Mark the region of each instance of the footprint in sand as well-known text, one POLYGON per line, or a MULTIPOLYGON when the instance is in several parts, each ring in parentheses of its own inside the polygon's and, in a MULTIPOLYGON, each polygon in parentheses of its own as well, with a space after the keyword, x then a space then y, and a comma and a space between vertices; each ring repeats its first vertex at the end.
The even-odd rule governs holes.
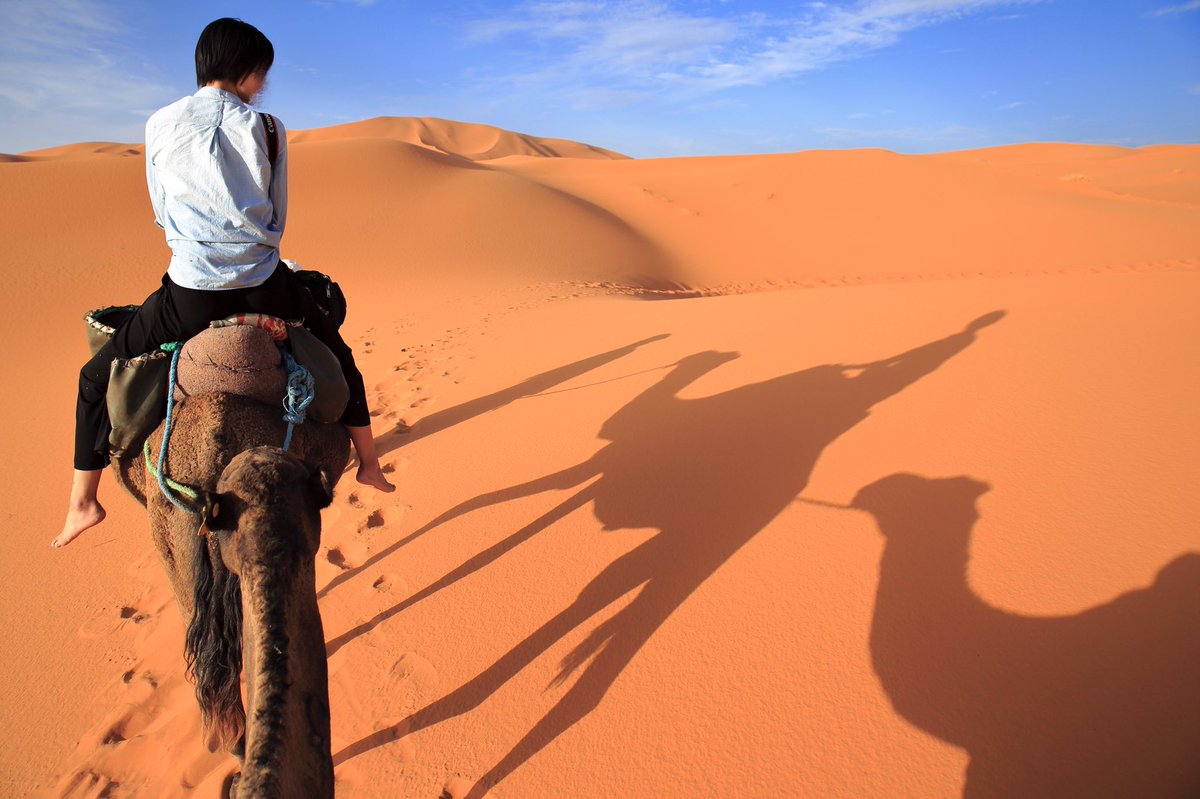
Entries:
MULTIPOLYGON (((475 785, 475 780, 460 775, 456 775, 448 778, 438 799, 463 799, 470 794, 475 785)), ((499 795, 493 790, 489 790, 484 793, 485 799, 500 799, 499 795)))
POLYGON ((75 775, 73 779, 60 791, 59 796, 86 799, 107 799, 118 795, 120 783, 107 776, 99 774, 93 771, 87 771, 75 775))
POLYGON ((103 608, 79 627, 78 632, 79 637, 85 640, 92 640, 110 635, 130 624, 141 624, 150 618, 150 614, 133 606, 125 605, 118 608, 103 608))
POLYGON ((401 455, 384 461, 381 466, 381 470, 386 474, 402 474, 406 472, 412 460, 407 456, 401 455))
POLYGON ((136 624, 140 624, 149 618, 149 615, 134 608, 129 606, 123 606, 120 610, 119 614, 121 619, 127 619, 136 624))
POLYGON ((135 680, 138 676, 136 669, 131 669, 122 674, 122 681, 125 685, 133 687, 142 684, 147 685, 152 691, 158 687, 158 682, 156 678, 148 672, 140 674, 140 683, 135 684, 135 680))
POLYGON ((420 694, 431 694, 437 690, 439 682, 439 676, 437 670, 430 661, 412 650, 403 654, 391 667, 390 674, 397 684, 407 687, 420 694))
POLYGON ((407 593, 407 585, 400 579, 394 575, 389 573, 382 573, 371 583, 371 588, 377 592, 385 594, 396 593, 403 594, 407 593))
POLYGON ((366 545, 362 542, 352 541, 331 547, 326 555, 326 559, 332 564, 343 570, 349 570, 355 568, 365 562, 369 553, 366 545))
POLYGON ((364 523, 362 529, 371 529, 381 527, 385 524, 385 519, 382 511, 377 509, 370 513, 364 523))
POLYGON ((140 734, 147 729, 154 720, 156 707, 151 703, 140 703, 139 705, 128 707, 111 722, 101 727, 102 732, 99 733, 99 745, 104 746, 116 746, 140 734))

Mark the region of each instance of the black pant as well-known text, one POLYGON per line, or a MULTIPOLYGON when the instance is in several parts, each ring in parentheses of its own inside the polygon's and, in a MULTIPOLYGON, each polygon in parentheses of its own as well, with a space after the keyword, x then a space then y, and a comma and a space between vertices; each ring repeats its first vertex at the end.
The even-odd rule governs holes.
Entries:
POLYGON ((289 269, 281 262, 269 278, 259 286, 221 291, 188 289, 176 285, 164 274, 162 284, 116 332, 113 337, 81 368, 77 403, 74 465, 77 470, 101 469, 110 461, 108 439, 111 430, 105 401, 113 358, 131 358, 152 350, 164 343, 186 340, 207 328, 210 321, 239 313, 263 313, 287 319, 303 318, 305 325, 337 356, 349 387, 349 403, 340 421, 345 425, 366 426, 370 422, 363 379, 355 364, 352 352, 333 325, 317 309, 310 295, 295 282, 289 269))

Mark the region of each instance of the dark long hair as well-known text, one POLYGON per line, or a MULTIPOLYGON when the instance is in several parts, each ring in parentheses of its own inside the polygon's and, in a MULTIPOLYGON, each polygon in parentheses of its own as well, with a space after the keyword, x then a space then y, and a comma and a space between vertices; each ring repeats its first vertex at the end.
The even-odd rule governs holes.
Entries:
POLYGON ((255 72, 269 70, 273 63, 274 55, 273 44, 254 26, 234 18, 220 18, 211 23, 202 31, 196 46, 195 57, 197 86, 201 87, 215 81, 227 81, 235 84, 255 72))
POLYGON ((194 594, 193 609, 186 633, 185 654, 188 673, 194 678, 196 694, 206 726, 225 749, 231 750, 245 732, 245 712, 241 701, 240 678, 242 667, 242 613, 240 579, 224 566, 211 532, 205 546, 196 547, 193 563, 194 594))

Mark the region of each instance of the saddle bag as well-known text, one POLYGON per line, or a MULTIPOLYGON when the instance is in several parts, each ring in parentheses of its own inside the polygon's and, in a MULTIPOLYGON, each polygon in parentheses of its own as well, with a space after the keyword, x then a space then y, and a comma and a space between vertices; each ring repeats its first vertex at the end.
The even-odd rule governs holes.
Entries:
POLYGON ((169 378, 171 354, 161 350, 148 353, 129 359, 114 359, 110 368, 110 379, 106 395, 106 401, 112 429, 109 436, 109 449, 113 457, 119 458, 131 451, 137 451, 166 416, 166 388, 169 378))
MULTIPOLYGON (((169 376, 170 352, 154 351, 129 359, 115 358, 110 367, 110 379, 106 394, 106 400, 111 427, 109 438, 109 450, 115 458, 142 447, 143 442, 164 419, 166 410, 165 393, 169 376)), ((89 312, 85 317, 89 349, 94 356, 112 337, 116 329, 139 308, 135 305, 105 307, 89 312)))

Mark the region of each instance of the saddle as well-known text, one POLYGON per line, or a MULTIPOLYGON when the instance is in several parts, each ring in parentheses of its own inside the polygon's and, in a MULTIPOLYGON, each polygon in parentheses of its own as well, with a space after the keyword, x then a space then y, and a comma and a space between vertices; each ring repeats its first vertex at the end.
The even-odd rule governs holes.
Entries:
MULTIPOLYGON (((308 419, 325 423, 339 421, 350 395, 341 367, 331 350, 302 325, 261 314, 240 314, 212 322, 210 327, 183 343, 178 353, 162 350, 113 361, 106 398, 112 427, 108 445, 114 458, 137 450, 165 417, 167 392, 173 360, 176 374, 172 391, 176 403, 198 395, 216 392, 241 395, 282 409, 288 388, 288 355, 312 374, 314 386, 313 399, 307 410, 308 419)), ((95 310, 87 315, 89 344, 94 355, 133 312, 136 305, 95 310)))

